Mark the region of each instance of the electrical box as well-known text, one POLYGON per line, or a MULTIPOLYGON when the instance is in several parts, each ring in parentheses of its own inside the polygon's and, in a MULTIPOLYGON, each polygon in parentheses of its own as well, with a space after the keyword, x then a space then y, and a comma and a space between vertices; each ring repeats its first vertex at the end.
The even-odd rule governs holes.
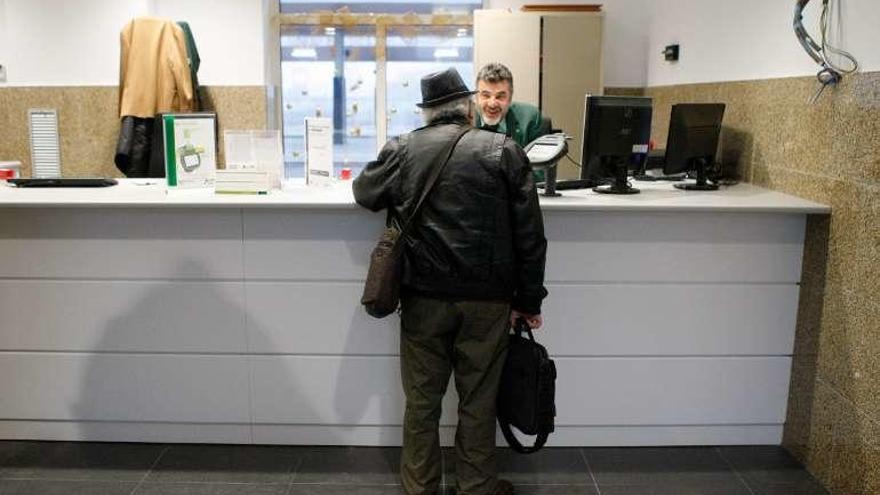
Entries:
POLYGON ((680 48, 678 44, 674 44, 666 46, 662 52, 666 61, 670 62, 674 62, 679 60, 679 50, 680 48))

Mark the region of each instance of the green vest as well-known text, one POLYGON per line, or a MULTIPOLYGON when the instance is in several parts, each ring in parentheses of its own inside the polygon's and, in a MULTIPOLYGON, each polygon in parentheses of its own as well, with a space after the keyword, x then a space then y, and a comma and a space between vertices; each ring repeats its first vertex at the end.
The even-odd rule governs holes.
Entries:
MULTIPOLYGON (((522 148, 545 133, 543 133, 541 128, 542 117, 539 109, 533 105, 526 103, 512 102, 504 119, 495 126, 489 126, 482 122, 481 116, 477 113, 476 127, 482 129, 505 134, 515 140, 522 148)), ((544 170, 533 170, 535 180, 539 182, 544 181, 544 170)))

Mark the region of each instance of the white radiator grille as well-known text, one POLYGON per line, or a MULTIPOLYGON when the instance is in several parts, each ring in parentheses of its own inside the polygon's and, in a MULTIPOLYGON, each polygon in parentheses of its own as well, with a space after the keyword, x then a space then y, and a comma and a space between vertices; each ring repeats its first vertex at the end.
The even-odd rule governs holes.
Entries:
POLYGON ((60 147, 57 110, 53 109, 29 109, 29 118, 32 172, 32 176, 36 178, 61 177, 60 147))

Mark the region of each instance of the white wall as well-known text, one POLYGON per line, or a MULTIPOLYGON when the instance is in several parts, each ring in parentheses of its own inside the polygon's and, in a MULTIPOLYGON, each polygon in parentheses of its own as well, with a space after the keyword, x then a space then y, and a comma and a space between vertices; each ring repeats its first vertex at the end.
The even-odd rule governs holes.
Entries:
POLYGON ((0 65, 5 65, 7 61, 6 55, 7 51, 6 34, 8 31, 5 20, 5 0, 0 0, 0 65))
POLYGON ((119 30, 128 19, 146 13, 146 1, 81 0, 74 3, 55 0, 4 0, 6 27, 0 34, 0 43, 6 47, 4 64, 7 68, 8 82, 12 85, 63 85, 118 84, 119 39, 119 30))
MULTIPOLYGON (((143 15, 157 15, 190 22, 203 60, 199 80, 206 85, 262 85, 266 79, 264 67, 265 6, 262 0, 76 0, 0 0, 0 63, 7 67, 9 85, 116 85, 118 80, 119 31, 130 18, 143 15)), ((809 75, 817 70, 797 42, 791 28, 794 0, 604 0, 605 21, 604 70, 606 87, 633 87, 809 75), (681 60, 673 65, 663 61, 660 52, 664 45, 678 42, 682 47, 681 60)), ((841 0, 843 17, 842 46, 857 55, 865 70, 880 70, 880 3, 876 0, 841 0)), ((519 9, 523 3, 575 3, 580 0, 486 0, 486 7, 519 9)), ((807 22, 811 33, 816 33, 819 0, 814 0, 809 6, 807 22)))
MULTIPOLYGON (((795 1, 772 0, 657 0, 645 3, 652 6, 647 65, 647 85, 651 86, 815 75, 818 69, 797 41, 792 28, 795 1), (665 62, 660 52, 666 44, 681 44, 680 60, 676 63, 665 62)), ((880 3, 876 0, 841 0, 842 35, 836 44, 856 55, 865 71, 880 70, 880 3)), ((821 1, 815 0, 808 5, 804 23, 811 35, 818 40, 818 14, 821 1)))
POLYGON ((119 31, 133 17, 149 15, 188 21, 193 31, 201 58, 200 83, 211 85, 262 85, 264 80, 263 61, 263 13, 261 0, 227 0, 207 2, 196 0, 78 0, 74 2, 59 0, 0 0, 0 51, 0 63, 7 67, 9 86, 83 85, 117 85, 119 76, 119 31))
MULTIPOLYGON (((600 0, 604 14, 604 33, 603 56, 605 86, 614 87, 644 87, 647 80, 646 66, 647 46, 650 23, 650 5, 653 0, 600 0)), ((583 4, 584 0, 485 0, 485 8, 519 10, 523 4, 583 4)))
MULTIPOLYGON (((118 82, 119 32, 128 20, 135 16, 152 15, 188 21, 194 33, 201 57, 200 82, 209 85, 262 85, 265 80, 263 49, 264 37, 264 5, 260 0, 86 0, 67 2, 60 0, 0 0, 0 28, 6 17, 6 27, 0 30, 0 64, 8 65, 9 85, 114 85, 118 82)), ((606 35, 604 48, 605 80, 607 86, 644 86, 646 81, 646 52, 649 0, 604 0, 606 35)), ((486 0, 486 7, 519 9, 523 3, 578 3, 578 0, 486 0)))
POLYGON ((263 4, 262 0, 157 0, 156 16, 188 21, 191 28, 198 47, 201 60, 199 75, 200 83, 206 85, 264 85, 264 19, 263 4))

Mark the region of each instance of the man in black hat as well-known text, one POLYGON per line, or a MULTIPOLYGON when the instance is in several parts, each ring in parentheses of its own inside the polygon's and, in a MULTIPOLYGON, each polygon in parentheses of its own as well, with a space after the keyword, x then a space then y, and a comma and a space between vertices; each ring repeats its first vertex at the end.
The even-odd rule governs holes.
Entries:
POLYGON ((452 372, 459 398, 458 423, 455 439, 457 495, 512 494, 512 484, 498 479, 495 463, 495 402, 508 339, 509 322, 524 316, 533 329, 542 326, 541 303, 547 292, 543 285, 546 245, 542 218, 530 167, 521 147, 505 135, 472 128, 475 112, 472 94, 454 68, 425 76, 421 82, 423 114, 426 126, 388 141, 375 161, 368 164, 352 186, 357 203, 375 212, 386 208, 402 226, 417 202, 437 156, 462 131, 467 129, 408 231, 402 284, 400 349, 402 382, 406 397, 401 472, 404 489, 410 495, 433 495, 440 492, 441 458, 438 430, 442 399, 452 372))

